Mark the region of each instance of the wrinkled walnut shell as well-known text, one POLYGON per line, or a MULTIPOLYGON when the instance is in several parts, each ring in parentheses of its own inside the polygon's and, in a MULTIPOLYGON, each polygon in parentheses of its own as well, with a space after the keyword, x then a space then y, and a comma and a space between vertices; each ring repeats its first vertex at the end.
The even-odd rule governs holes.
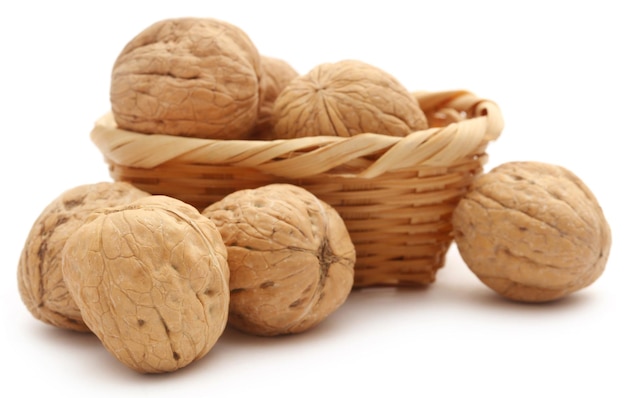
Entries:
POLYGON ((271 184, 260 188, 237 191, 208 207, 202 212, 216 224, 227 246, 230 271, 231 298, 229 324, 240 331, 261 336, 270 336, 299 333, 316 326, 343 304, 352 288, 354 275, 355 250, 343 221, 335 210, 302 188, 286 184, 271 184))
POLYGON ((77 230, 92 212, 101 208, 131 203, 135 200, 150 195, 124 182, 102 182, 94 184, 81 185, 64 192, 55 199, 43 210, 34 223, 27 238, 18 263, 18 287, 21 298, 26 307, 35 318, 53 326, 83 332, 89 331, 82 318, 79 309, 69 293, 63 280, 61 262, 61 252, 69 236, 77 230))
POLYGON ((277 58, 265 56, 261 56, 263 95, 254 134, 252 139, 269 139, 273 138, 273 107, 276 99, 289 82, 299 75, 297 71, 288 63, 284 60, 277 58))
POLYGON ((116 122, 120 128, 145 133, 156 133, 205 138, 226 139, 242 138, 250 134, 255 125, 260 103, 260 55, 249 37, 238 27, 219 20, 204 18, 179 18, 159 21, 142 31, 127 44, 119 55, 113 67, 110 96, 113 114, 116 122))
POLYGON ((214 224, 192 207, 176 199, 164 196, 155 196, 138 200, 131 204, 94 212, 68 240, 63 251, 63 274, 68 288, 81 311, 84 321, 102 342, 106 349, 125 365, 141 373, 158 373, 175 371, 203 357, 211 349, 226 326, 228 310, 228 270, 226 249, 214 224))
POLYGON ((592 284, 603 272, 609 255, 611 241, 610 228, 595 197, 585 184, 569 170, 559 166, 535 162, 511 162, 504 164, 477 178, 467 195, 461 200, 453 214, 452 221, 459 252, 473 273, 486 285, 503 296, 516 301, 542 302, 558 299, 592 284))
POLYGON ((275 102, 274 109, 275 124, 274 131, 276 138, 290 138, 325 135, 346 137, 368 132, 394 136, 405 136, 411 132, 427 128, 427 119, 414 96, 392 76, 383 70, 360 61, 352 60, 345 60, 340 62, 320 64, 304 75, 294 78, 282 91, 275 102))

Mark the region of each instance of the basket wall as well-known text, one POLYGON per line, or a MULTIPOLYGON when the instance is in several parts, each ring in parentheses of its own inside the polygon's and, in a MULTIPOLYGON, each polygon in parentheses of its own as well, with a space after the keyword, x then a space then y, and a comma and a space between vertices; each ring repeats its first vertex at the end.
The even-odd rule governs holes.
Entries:
POLYGON ((393 141, 388 137, 364 136, 350 142, 329 139, 314 145, 307 144, 268 160, 265 153, 273 154, 289 142, 264 143, 252 142, 220 142, 189 140, 159 145, 165 147, 191 147, 156 165, 134 165, 152 157, 152 148, 142 155, 130 147, 145 148, 153 139, 145 136, 139 137, 141 144, 134 144, 135 134, 118 136, 119 130, 109 128, 103 132, 95 128, 94 140, 104 153, 112 178, 118 181, 126 181, 150 193, 167 195, 184 201, 201 210, 210 204, 237 190, 254 188, 273 183, 289 183, 303 187, 336 209, 344 220, 356 249, 355 287, 427 285, 435 281, 437 271, 444 265, 447 251, 453 239, 451 221, 452 212, 476 176, 481 173, 487 160, 486 149, 488 143, 499 135, 502 125, 497 108, 493 103, 481 101, 468 92, 431 93, 421 98, 432 127, 423 139, 416 136, 405 140, 409 144, 393 141), (445 153, 451 147, 452 154, 460 151, 465 154, 451 159, 445 153), (132 160, 121 162, 119 153, 125 152, 132 160), (410 164, 413 157, 427 159, 410 164), (227 159, 205 159, 220 155, 227 159), (465 139, 473 133, 479 138, 465 139), (343 155, 343 151, 360 153, 343 155), (471 145, 471 151, 461 147, 471 145), (433 161, 438 155, 443 161, 433 161), (419 139, 419 144, 409 142, 419 139), (223 145, 218 150, 213 145, 223 145), (359 146, 365 140, 362 151, 359 146))
POLYGON ((237 190, 255 188, 272 183, 289 183, 301 186, 335 208, 344 220, 356 249, 358 259, 355 270, 355 287, 429 284, 435 280, 436 271, 444 265, 446 253, 452 241, 450 217, 453 210, 475 176, 481 172, 487 156, 483 152, 449 167, 426 168, 390 173, 374 178, 345 177, 329 174, 294 180, 275 177, 247 168, 194 165, 164 165, 151 169, 132 168, 110 163, 110 173, 115 180, 129 182, 150 193, 172 196, 191 204, 200 210, 212 203, 237 190))

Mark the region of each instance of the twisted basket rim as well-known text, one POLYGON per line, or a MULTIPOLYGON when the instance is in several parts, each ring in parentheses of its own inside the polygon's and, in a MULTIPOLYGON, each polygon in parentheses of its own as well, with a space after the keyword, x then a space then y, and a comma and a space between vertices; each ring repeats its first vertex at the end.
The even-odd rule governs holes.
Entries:
POLYGON ((321 136, 268 141, 252 140, 220 140, 158 134, 137 133, 118 128, 111 110, 97 120, 90 134, 91 139, 108 161, 129 167, 148 169, 171 163, 248 167, 273 175, 286 178, 301 178, 335 170, 347 175, 363 178, 374 178, 383 174, 408 168, 423 167, 444 167, 471 156, 486 143, 497 139, 503 128, 503 119, 498 105, 493 101, 479 98, 467 90, 413 93, 425 113, 432 114, 448 110, 461 114, 463 118, 443 126, 413 132, 403 138, 371 133, 364 133, 349 137, 321 136))

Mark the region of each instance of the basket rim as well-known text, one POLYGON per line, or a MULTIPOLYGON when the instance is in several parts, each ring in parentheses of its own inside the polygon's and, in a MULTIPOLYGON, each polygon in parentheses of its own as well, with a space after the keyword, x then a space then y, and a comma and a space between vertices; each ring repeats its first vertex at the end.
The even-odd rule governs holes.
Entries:
POLYGON ((412 92, 425 113, 448 109, 462 113, 466 118, 446 125, 413 132, 403 137, 397 137, 372 133, 364 133, 349 137, 321 136, 273 140, 224 140, 135 132, 117 128, 113 112, 109 111, 97 119, 89 137, 108 161, 128 167, 149 169, 173 163, 248 167, 281 177, 296 178, 319 174, 340 168, 343 172, 365 178, 372 178, 388 172, 417 167, 444 167, 476 155, 488 142, 496 140, 502 132, 504 125, 500 109, 494 101, 480 98, 465 89, 452 91, 412 92))

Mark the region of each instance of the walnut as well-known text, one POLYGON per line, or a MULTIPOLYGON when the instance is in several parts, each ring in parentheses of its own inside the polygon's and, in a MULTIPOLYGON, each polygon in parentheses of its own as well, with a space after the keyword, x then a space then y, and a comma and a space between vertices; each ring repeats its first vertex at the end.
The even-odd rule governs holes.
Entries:
POLYGON ((255 125, 260 103, 260 54, 246 33, 236 26, 219 20, 206 18, 178 18, 159 21, 142 31, 123 48, 113 66, 110 97, 113 115, 120 128, 146 133, 157 133, 205 138, 232 139, 242 138, 250 134, 255 125))
POLYGON ((287 184, 271 184, 259 188, 237 191, 206 208, 202 213, 215 222, 227 246, 230 271, 230 290, 231 296, 229 324, 240 331, 261 336, 272 336, 299 333, 310 329, 320 323, 343 304, 352 288, 354 275, 355 250, 344 223, 336 211, 303 188, 287 184))
POLYGON ((173 198, 159 195, 140 199, 130 204, 94 212, 68 240, 63 251, 63 273, 68 289, 79 306, 85 322, 102 342, 106 349, 125 365, 141 373, 159 373, 175 371, 203 357, 214 345, 226 326, 228 310, 228 269, 225 246, 214 224, 191 206, 173 198))
POLYGON ((276 138, 288 138, 323 135, 340 136, 346 137, 368 132, 396 136, 404 136, 415 130, 421 130, 427 128, 427 120, 416 99, 393 76, 378 68, 360 61, 352 60, 345 60, 334 63, 326 63, 318 65, 306 74, 295 78, 286 86, 276 100, 274 105, 275 133, 276 138))
POLYGON ((611 240, 610 228, 596 199, 587 186, 570 171, 560 166, 535 162, 512 162, 504 164, 477 178, 468 193, 460 202, 454 212, 452 221, 459 252, 473 273, 485 284, 499 294, 512 300, 528 302, 545 302, 562 298, 591 284, 602 274, 609 255, 611 240))
POLYGON ((261 56, 263 95, 253 139, 271 139, 273 135, 273 108, 275 100, 289 82, 299 75, 297 71, 288 63, 282 59, 265 56, 261 56))
POLYGON ((28 235, 18 263, 18 287, 21 298, 26 307, 35 318, 53 326, 83 332, 89 331, 82 318, 79 309, 69 293, 63 280, 61 264, 61 252, 69 236, 79 228, 92 211, 105 207, 126 204, 149 194, 140 190, 125 182, 102 182, 74 187, 64 192, 56 198, 43 210, 35 221, 28 235))

